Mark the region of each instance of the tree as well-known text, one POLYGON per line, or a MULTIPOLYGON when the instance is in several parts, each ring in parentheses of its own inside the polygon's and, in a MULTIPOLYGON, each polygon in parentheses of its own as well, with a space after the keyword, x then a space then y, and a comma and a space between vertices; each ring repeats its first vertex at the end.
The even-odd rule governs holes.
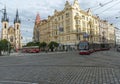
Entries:
POLYGON ((10 52, 11 47, 10 42, 5 39, 4 39, 0 41, 0 56, 2 51, 7 51, 10 52), (8 50, 9 50, 10 51, 8 51, 8 50))
POLYGON ((57 42, 51 41, 48 46, 49 46, 49 47, 51 50, 52 52, 55 47, 57 48, 59 45, 57 42))
POLYGON ((1 52, 3 48, 2 46, 2 42, 0 40, 0 55, 1 57, 1 52))
POLYGON ((34 43, 38 46, 40 46, 40 42, 36 42, 34 43))
POLYGON ((25 45, 28 46, 38 46, 33 42, 29 42, 25 45))
POLYGON ((39 44, 39 47, 44 50, 45 50, 45 48, 47 45, 47 43, 45 42, 43 42, 39 44))

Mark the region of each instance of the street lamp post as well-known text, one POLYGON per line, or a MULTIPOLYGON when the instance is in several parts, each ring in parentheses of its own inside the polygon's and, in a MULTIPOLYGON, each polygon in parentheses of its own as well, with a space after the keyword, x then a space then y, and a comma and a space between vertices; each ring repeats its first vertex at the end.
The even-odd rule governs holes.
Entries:
POLYGON ((10 43, 8 42, 7 46, 8 44, 8 55, 10 55, 10 43))

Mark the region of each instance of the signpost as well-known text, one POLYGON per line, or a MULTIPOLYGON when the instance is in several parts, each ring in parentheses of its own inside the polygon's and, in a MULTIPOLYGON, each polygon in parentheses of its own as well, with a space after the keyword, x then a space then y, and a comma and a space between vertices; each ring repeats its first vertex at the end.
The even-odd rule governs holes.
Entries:
POLYGON ((88 38, 90 36, 86 33, 84 33, 83 36, 83 38, 88 38))

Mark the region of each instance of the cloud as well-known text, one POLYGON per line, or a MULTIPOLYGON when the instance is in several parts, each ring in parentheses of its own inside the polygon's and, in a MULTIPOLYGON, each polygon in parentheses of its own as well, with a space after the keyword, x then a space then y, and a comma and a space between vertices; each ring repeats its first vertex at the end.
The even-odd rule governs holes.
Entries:
MULTIPOLYGON (((39 12, 40 14, 41 19, 47 18, 49 14, 50 15, 53 15, 55 9, 60 10, 62 10, 64 7, 66 0, 51 0, 53 1, 47 0, 33 0, 35 1, 31 0, 11 0, 13 1, 7 0, 0 0, 0 5, 1 9, 5 7, 3 6, 6 5, 9 19, 10 19, 10 25, 13 25, 13 21, 15 17, 16 9, 20 10, 19 11, 19 13, 21 20, 21 32, 23 37, 26 38, 29 36, 31 39, 33 35, 34 21, 37 13, 39 12), (29 30, 29 33, 26 33, 26 30, 29 30)), ((120 27, 119 23, 120 19, 116 19, 115 17, 120 15, 120 9, 119 11, 120 6, 118 2, 120 1, 118 0, 106 0, 108 1, 102 0, 78 0, 81 8, 81 9, 85 10, 83 9, 91 8, 92 12, 94 15, 97 14, 103 19, 107 19, 110 23, 113 23, 119 27, 120 27), (106 9, 110 7, 116 3, 117 5, 107 10, 102 13, 101 12, 106 9), (114 1, 102 7, 99 4, 101 3, 102 5, 109 2, 112 1, 114 1)), ((73 1, 75 0, 68 0, 72 5, 73 3, 73 1)), ((1 29, 1 24, 0 27, 1 29)), ((1 13, 0 15, 2 15, 1 13)))

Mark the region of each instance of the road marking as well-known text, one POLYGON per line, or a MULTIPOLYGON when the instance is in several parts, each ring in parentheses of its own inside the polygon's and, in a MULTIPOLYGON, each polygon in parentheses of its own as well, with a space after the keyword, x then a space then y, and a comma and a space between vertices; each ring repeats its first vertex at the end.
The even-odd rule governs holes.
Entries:
POLYGON ((21 84, 21 83, 24 84, 39 84, 37 83, 26 82, 18 81, 0 81, 0 83, 10 83, 21 84))
MULTIPOLYGON (((27 56, 38 55, 51 54, 60 54, 64 53, 63 54, 68 52, 48 52, 46 53, 14 53, 10 54, 11 57, 16 56, 27 56)), ((10 57, 8 56, 2 56, 5 57, 10 57)))

